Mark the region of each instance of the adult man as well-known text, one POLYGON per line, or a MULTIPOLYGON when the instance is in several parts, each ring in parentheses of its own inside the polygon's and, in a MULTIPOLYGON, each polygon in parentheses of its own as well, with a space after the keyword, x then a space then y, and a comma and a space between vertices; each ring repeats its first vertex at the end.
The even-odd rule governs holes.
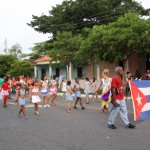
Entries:
POLYGON ((108 123, 108 127, 112 129, 116 129, 116 125, 115 127, 114 122, 118 112, 120 113, 120 116, 123 121, 125 125, 125 127, 130 128, 135 128, 135 125, 133 125, 129 122, 128 118, 126 105, 124 95, 124 87, 122 81, 123 72, 123 68, 119 66, 115 68, 116 76, 113 77, 111 85, 112 97, 112 106, 111 111, 109 117, 108 123))

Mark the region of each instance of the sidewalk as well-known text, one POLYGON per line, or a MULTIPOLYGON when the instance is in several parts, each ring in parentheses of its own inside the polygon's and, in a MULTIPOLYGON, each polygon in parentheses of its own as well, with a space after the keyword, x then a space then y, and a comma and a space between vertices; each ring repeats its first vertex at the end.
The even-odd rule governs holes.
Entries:
MULTIPOLYGON (((63 96, 63 93, 57 93, 58 96, 63 96)), ((86 97, 86 95, 85 94, 81 94, 81 97, 86 97)), ((92 94, 89 94, 89 98, 92 98, 92 94)), ((101 95, 98 95, 99 100, 101 97, 101 95)), ((72 95, 75 96, 75 94, 72 95)))

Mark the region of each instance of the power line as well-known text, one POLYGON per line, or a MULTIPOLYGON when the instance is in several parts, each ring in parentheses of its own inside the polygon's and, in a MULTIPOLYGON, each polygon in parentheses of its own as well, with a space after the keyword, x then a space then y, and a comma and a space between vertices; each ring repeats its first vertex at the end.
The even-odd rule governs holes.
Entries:
MULTIPOLYGON (((122 15, 116 14, 115 9, 119 7, 116 7, 118 6, 114 7, 113 8, 103 12, 89 16, 85 17, 84 18, 73 21, 67 22, 60 24, 51 24, 54 25, 58 28, 56 29, 51 29, 52 32, 50 33, 53 33, 59 31, 60 31, 59 28, 60 26, 60 29, 63 25, 65 28, 68 24, 72 24, 76 25, 73 27, 73 26, 68 28, 68 30, 73 29, 79 28, 79 27, 88 25, 93 24, 93 26, 95 22, 95 25, 99 24, 103 24, 100 22, 107 20, 115 18, 120 16, 122 15), (94 21, 92 21, 89 19, 90 21, 87 22, 86 20, 84 23, 83 19, 87 18, 93 18, 91 17, 95 17, 96 21, 92 20, 94 21), (112 13, 107 15, 108 12, 112 12, 112 13), (107 17, 108 18, 103 18, 103 17, 107 17), (80 21, 81 20, 83 21, 80 21)), ((131 6, 131 4, 128 4, 124 5, 120 5, 120 7, 127 6, 131 6)))
MULTIPOLYGON (((96 14, 89 16, 76 20, 63 23, 60 25, 68 24, 75 23, 78 24, 76 23, 81 23, 84 21, 82 20, 86 18, 99 17, 101 15, 106 13, 112 11, 113 14, 116 7, 117 8, 117 7, 118 6, 114 7, 106 11, 96 14), (79 21, 81 22, 78 22, 79 21)), ((125 5, 121 5, 121 7, 126 6, 131 6, 131 4, 127 4, 125 5)))
MULTIPOLYGON (((97 21, 99 22, 94 21, 96 22, 92 21, 86 22, 83 22, 79 24, 75 27, 70 27, 69 30, 71 29, 75 29, 79 27, 88 25, 96 23, 94 24, 96 25, 97 24, 101 24, 101 22, 107 20, 115 18, 120 16, 122 15, 115 15, 114 13, 114 16, 110 15, 107 16, 107 18, 104 18, 97 21)), ((65 26, 68 24, 61 24, 63 25, 59 25, 61 26, 65 26)), ((53 32, 58 31, 58 29, 54 30, 53 31, 53 32)), ((101 18, 103 17, 99 17, 97 18, 101 18)))

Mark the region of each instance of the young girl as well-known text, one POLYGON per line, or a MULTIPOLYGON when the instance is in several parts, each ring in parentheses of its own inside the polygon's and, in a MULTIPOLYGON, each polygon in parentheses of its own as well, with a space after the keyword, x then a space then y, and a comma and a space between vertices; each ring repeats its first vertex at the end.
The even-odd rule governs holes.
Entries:
POLYGON ((62 80, 61 85, 61 89, 63 93, 63 96, 65 99, 66 95, 67 87, 66 89, 67 84, 66 86, 66 80, 64 80, 66 79, 62 80))
POLYGON ((56 105, 55 101, 57 96, 57 84, 55 78, 56 80, 56 76, 54 75, 51 81, 50 86, 50 94, 52 94, 52 99, 51 103, 52 101, 52 106, 56 106, 56 105))
POLYGON ((84 88, 84 92, 86 95, 86 103, 89 104, 89 93, 91 92, 90 87, 91 89, 91 84, 88 77, 85 78, 84 88))
POLYGON ((48 107, 50 107, 49 103, 48 92, 48 81, 45 75, 42 79, 41 84, 41 92, 43 103, 45 108, 48 107))
POLYGON ((97 79, 93 78, 91 88, 92 98, 94 103, 94 97, 95 95, 98 102, 98 98, 96 90, 96 84, 95 80, 97 79))
POLYGON ((19 106, 20 104, 21 108, 18 114, 19 118, 21 114, 21 112, 22 112, 24 116, 25 119, 27 119, 25 111, 25 95, 26 97, 25 90, 25 86, 23 85, 21 85, 21 87, 19 91, 18 92, 19 106))
POLYGON ((7 107, 6 103, 8 98, 9 93, 8 89, 9 90, 8 84, 7 83, 8 79, 5 79, 0 90, 0 93, 2 89, 3 101, 3 107, 6 108, 7 107))
POLYGON ((38 105, 41 100, 39 96, 39 89, 38 85, 39 87, 38 82, 34 82, 33 84, 32 95, 32 100, 31 100, 33 104, 34 102, 35 108, 35 113, 38 117, 39 114, 38 109, 38 105))
POLYGON ((29 78, 27 82, 27 86, 29 95, 30 102, 32 97, 32 92, 33 86, 32 85, 34 80, 31 78, 29 78))
POLYGON ((73 92, 71 86, 71 81, 67 81, 67 95, 66 100, 68 101, 68 105, 67 110, 68 113, 71 112, 71 108, 73 100, 73 95, 72 97, 73 92))
POLYGON ((79 100, 81 108, 83 111, 85 109, 82 104, 81 94, 80 90, 81 92, 81 87, 79 81, 79 80, 77 77, 75 80, 74 90, 75 88, 75 93, 76 99, 77 97, 74 107, 76 110, 77 108, 76 106, 79 100))
POLYGON ((14 82, 16 95, 15 98, 15 102, 18 103, 18 92, 20 89, 20 87, 19 76, 16 80, 15 84, 14 82))

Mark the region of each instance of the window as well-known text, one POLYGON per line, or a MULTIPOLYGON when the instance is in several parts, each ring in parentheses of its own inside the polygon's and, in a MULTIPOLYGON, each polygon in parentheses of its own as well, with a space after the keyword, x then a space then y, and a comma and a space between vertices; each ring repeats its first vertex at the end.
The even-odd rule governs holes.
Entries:
POLYGON ((59 77, 60 73, 60 69, 58 68, 56 68, 56 77, 59 77))
POLYGON ((119 61, 119 66, 123 68, 124 68, 124 64, 123 61, 119 61))
POLYGON ((82 67, 78 67, 77 70, 77 77, 82 78, 83 76, 83 71, 82 67))
POLYGON ((45 69, 41 69, 41 74, 42 76, 46 75, 46 70, 45 69))

